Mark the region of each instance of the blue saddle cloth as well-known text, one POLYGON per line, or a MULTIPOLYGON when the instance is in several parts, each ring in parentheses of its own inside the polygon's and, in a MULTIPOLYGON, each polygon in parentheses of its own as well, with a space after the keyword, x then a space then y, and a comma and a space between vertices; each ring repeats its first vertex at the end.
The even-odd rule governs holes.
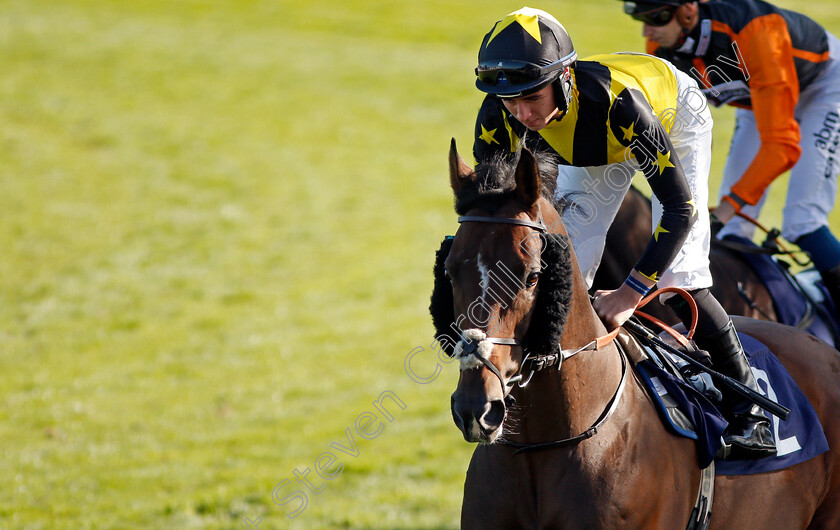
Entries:
MULTIPOLYGON (((759 386, 765 395, 791 410, 786 421, 770 415, 772 430, 778 452, 776 456, 753 460, 718 460, 715 464, 716 474, 727 475, 752 474, 778 470, 803 462, 828 450, 828 444, 816 412, 777 357, 761 342, 743 333, 739 333, 741 340, 759 386)), ((698 461, 701 467, 706 467, 714 458, 721 444, 721 435, 728 424, 715 406, 701 393, 690 385, 666 372, 651 361, 644 361, 636 365, 642 381, 646 383, 663 420, 668 428, 676 434, 696 440, 698 461)))
MULTIPOLYGON (((838 329, 837 323, 823 317, 823 315, 836 315, 830 296, 820 280, 813 287, 819 291, 819 298, 812 301, 820 306, 819 312, 812 303, 792 281, 788 273, 779 262, 769 255, 745 252, 741 252, 740 256, 757 275, 770 293, 779 322, 796 327, 811 315, 813 319, 803 329, 833 346, 838 329)), ((759 248, 755 243, 748 239, 728 234, 724 239, 732 241, 741 245, 759 248)))

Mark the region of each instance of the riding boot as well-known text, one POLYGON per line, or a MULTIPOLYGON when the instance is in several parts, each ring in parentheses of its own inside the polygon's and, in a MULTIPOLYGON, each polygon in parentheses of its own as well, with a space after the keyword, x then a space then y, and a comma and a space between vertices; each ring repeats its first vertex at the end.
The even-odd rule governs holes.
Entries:
POLYGON ((830 269, 820 272, 823 282, 829 293, 832 299, 835 310, 835 317, 837 318, 837 322, 840 322, 840 263, 830 269))
MULTIPOLYGON (((731 390, 721 387, 723 396, 722 405, 724 415, 730 423, 723 435, 724 442, 731 447, 730 457, 734 459, 750 459, 776 455, 776 450, 768 418, 761 412, 761 408, 731 390)), ((733 324, 731 320, 724 328, 714 335, 695 339, 698 345, 710 353, 717 371, 738 381, 752 390, 760 392, 733 324)))

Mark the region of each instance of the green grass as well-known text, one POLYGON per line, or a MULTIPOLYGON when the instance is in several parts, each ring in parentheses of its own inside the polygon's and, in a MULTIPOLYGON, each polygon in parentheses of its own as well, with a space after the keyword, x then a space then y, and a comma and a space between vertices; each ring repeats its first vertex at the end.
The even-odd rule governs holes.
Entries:
MULTIPOLYGON (((469 157, 474 116, 481 98, 472 86, 476 46, 495 20, 522 5, 516 2, 380 1, 123 2, 8 0, 0 2, 0 395, 0 528, 246 528, 245 519, 261 518, 260 528, 457 528, 462 484, 471 449, 451 423, 448 398, 458 374, 450 364, 433 383, 419 385, 406 374, 403 360, 414 348, 425 346, 412 365, 418 375, 431 375, 436 365, 427 310, 434 253, 442 236, 456 229, 445 165, 450 136, 456 138, 465 157, 469 157), (325 485, 295 520, 286 517, 297 505, 272 502, 273 487, 307 467, 314 487, 325 485), (348 445, 345 433, 364 412, 377 413, 383 431, 370 441, 355 435, 357 457, 340 453, 331 443, 348 445), (331 450, 345 467, 337 477, 326 482, 315 475, 315 459, 331 450), (386 421, 373 402, 388 390, 406 405, 383 402, 394 421, 386 421)), ((640 31, 614 0, 544 4, 569 28, 581 55, 641 48, 640 31)), ((732 123, 731 109, 716 110, 715 177, 722 167, 732 123)), ((840 34, 840 12, 830 0, 806 6, 827 27, 840 34)), ((766 209, 768 224, 778 223, 779 189, 766 209)), ((283 488, 282 497, 303 485, 283 488)))

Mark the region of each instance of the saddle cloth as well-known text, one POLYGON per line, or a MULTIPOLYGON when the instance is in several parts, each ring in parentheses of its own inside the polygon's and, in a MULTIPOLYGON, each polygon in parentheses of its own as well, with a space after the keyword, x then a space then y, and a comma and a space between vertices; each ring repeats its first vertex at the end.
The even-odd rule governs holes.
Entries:
MULTIPOLYGON (((793 279, 780 262, 769 255, 744 252, 740 252, 741 257, 757 275, 770 293, 779 322, 795 327, 799 327, 830 344, 834 345, 838 327, 831 316, 836 314, 829 294, 815 270, 797 274, 793 279)), ((746 246, 760 248, 749 239, 733 235, 727 235, 724 239, 746 246)))
MULTIPOLYGON (((779 360, 764 344, 750 336, 739 332, 739 335, 759 386, 764 395, 792 410, 786 421, 765 413, 771 418, 771 427, 778 452, 776 456, 753 460, 716 460, 715 465, 716 474, 727 475, 752 474, 778 470, 803 462, 828 450, 828 444, 820 422, 813 408, 779 360)), ((653 360, 644 360, 636 365, 642 380, 647 386, 665 425, 675 434, 695 440, 699 465, 703 468, 713 460, 721 444, 721 436, 727 424, 722 415, 703 393, 659 367, 653 360)), ((659 356, 668 354, 661 352, 652 355, 659 356)))

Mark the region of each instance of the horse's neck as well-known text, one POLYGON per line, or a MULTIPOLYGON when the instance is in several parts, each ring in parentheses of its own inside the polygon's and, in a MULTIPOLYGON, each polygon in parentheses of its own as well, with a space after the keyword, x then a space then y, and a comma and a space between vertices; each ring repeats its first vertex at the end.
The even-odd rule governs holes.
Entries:
MULTIPOLYGON (((534 375, 531 382, 517 399, 523 403, 523 410, 529 411, 523 417, 518 441, 525 443, 541 442, 566 438, 578 435, 591 427, 606 408, 620 383, 622 366, 621 357, 613 343, 599 350, 585 350, 564 361, 559 370, 550 368, 534 375)), ((587 293, 583 291, 584 297, 574 297, 561 343, 563 349, 576 349, 588 344, 596 338, 608 333, 592 308, 587 293)))
MULTIPOLYGON (((576 435, 589 428, 598 417, 615 392, 621 377, 621 360, 614 344, 597 351, 583 351, 563 363, 559 372, 551 369, 536 375, 523 393, 529 412, 524 416, 544 419, 533 425, 523 425, 523 438, 528 438, 526 442, 543 441, 576 435), (532 414, 542 408, 545 414, 532 414), (544 418, 553 418, 548 423, 544 418)), ((577 349, 608 333, 591 304, 587 288, 574 253, 574 249, 570 247, 570 256, 572 261, 573 293, 560 346, 566 350, 577 349)), ((552 226, 550 218, 545 220, 548 225, 552 226)), ((561 224, 559 232, 566 233, 561 224)))
POLYGON ((606 334, 604 327, 591 305, 587 287, 580 269, 574 248, 571 244, 571 240, 555 208, 543 198, 540 207, 546 226, 552 227, 553 232, 561 234, 568 238, 570 259, 572 263, 572 300, 566 321, 567 322, 562 341, 563 348, 574 348, 585 345, 596 336, 606 334))

